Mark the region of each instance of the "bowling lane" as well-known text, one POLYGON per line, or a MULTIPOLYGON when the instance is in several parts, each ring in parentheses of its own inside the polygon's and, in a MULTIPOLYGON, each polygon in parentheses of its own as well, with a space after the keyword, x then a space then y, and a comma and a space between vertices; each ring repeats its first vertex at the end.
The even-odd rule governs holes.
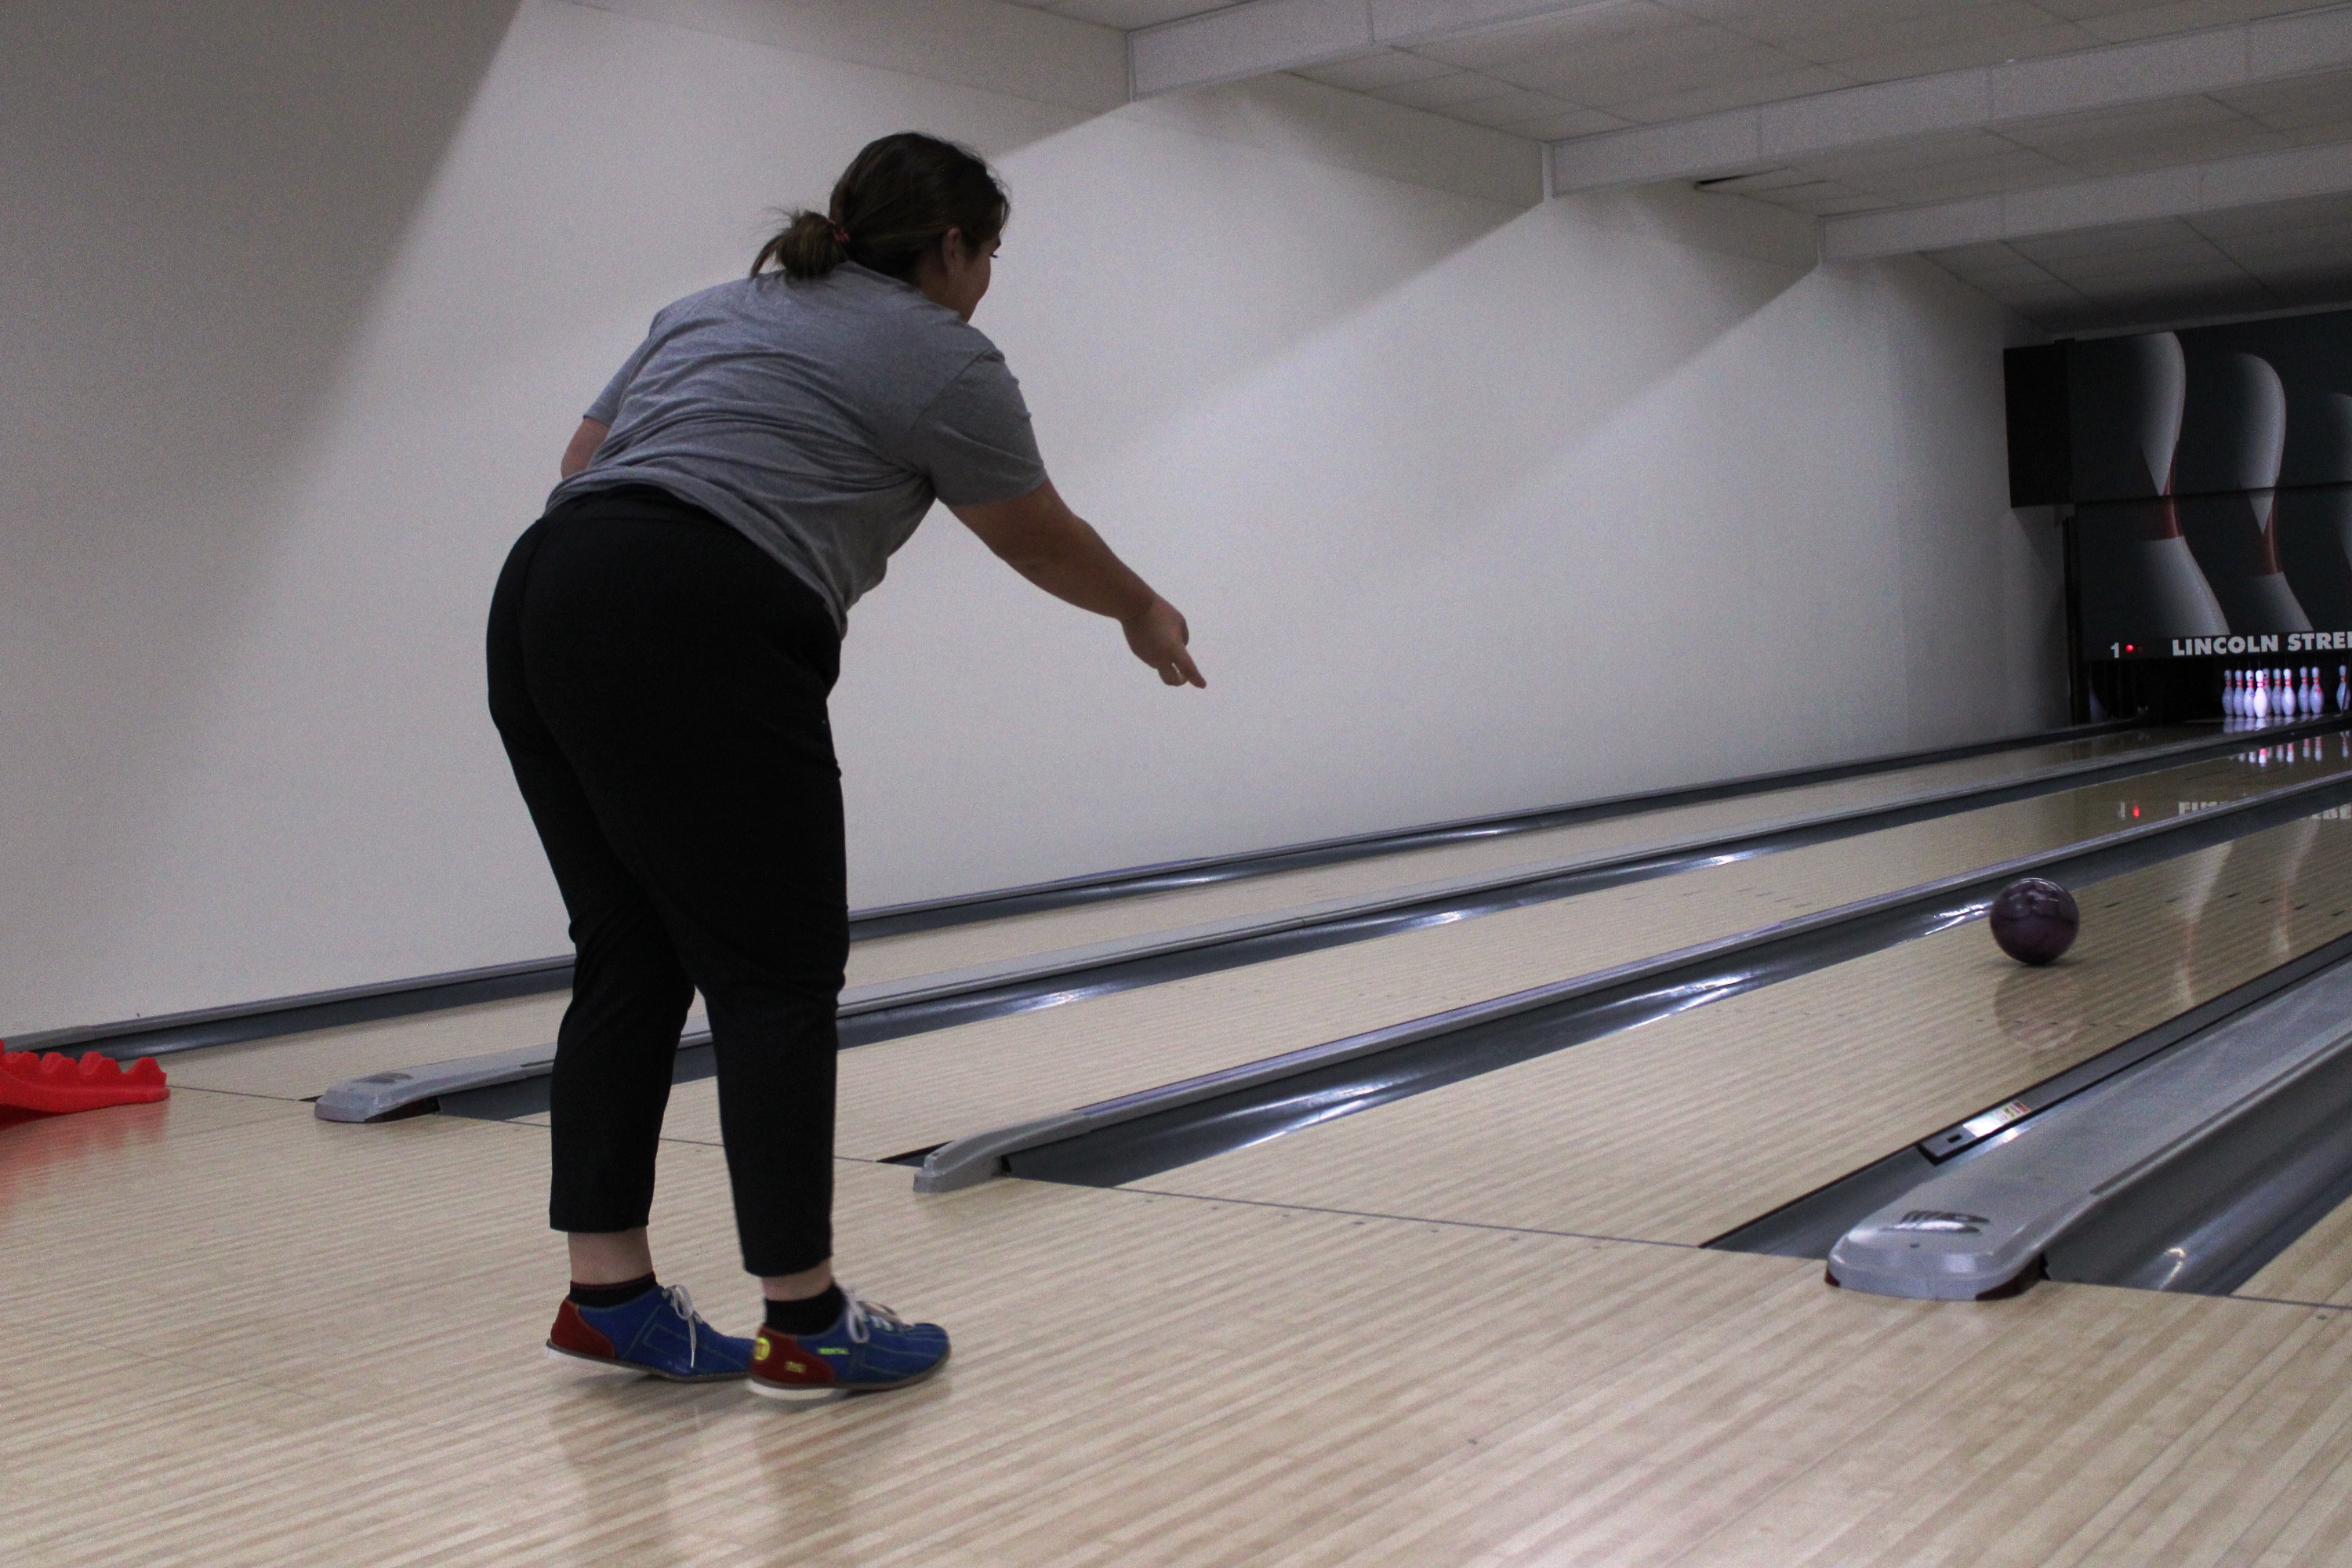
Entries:
POLYGON ((847 973, 851 988, 1017 960, 1074 947, 1148 936, 1211 922, 1273 914, 1336 899, 1369 898, 1426 882, 1491 874, 1556 859, 1591 858, 1874 806, 1926 793, 2012 781, 2068 763, 2117 760, 2156 745, 2179 743, 2200 732, 2186 729, 2151 729, 2029 746, 2005 752, 1537 831, 1403 851, 1341 864, 1294 870, 927 931, 871 939, 854 945, 847 973))
POLYGON ((2069 958, 2045 970, 2012 964, 1977 921, 1721 1003, 1132 1184, 1141 1189, 1355 1212, 1698 1245, 2017 1092, 2352 929, 2352 827, 2338 809, 2079 889, 2084 931, 2069 958))
MULTIPOLYGON (((1737 827, 1876 805, 1928 791, 2011 780, 2066 763, 2107 760, 2194 737, 2197 730, 2150 729, 2047 743, 1900 771, 1557 829, 1416 850, 1350 863, 856 942, 850 956, 848 980, 852 987, 999 963, 1075 946, 1150 934, 1217 920, 1269 913, 1335 898, 1373 896, 1391 889, 1577 855, 1593 856, 1666 840, 1719 834, 1737 827)), ((315 1097, 338 1082, 365 1074, 551 1043, 569 993, 558 993, 175 1054, 167 1064, 173 1080, 192 1087, 291 1099, 315 1097)))
MULTIPOLYGON (((837 1151, 853 1158, 887 1158, 990 1128, 1230 1067, 1718 938, 2037 851, 2057 849, 2158 813, 2165 816, 2352 768, 2340 755, 2281 769, 2228 757, 1404 933, 860 1047, 841 1058, 837 1151)), ((711 1084, 681 1085, 671 1100, 671 1135, 705 1140, 718 1136, 711 1084)))

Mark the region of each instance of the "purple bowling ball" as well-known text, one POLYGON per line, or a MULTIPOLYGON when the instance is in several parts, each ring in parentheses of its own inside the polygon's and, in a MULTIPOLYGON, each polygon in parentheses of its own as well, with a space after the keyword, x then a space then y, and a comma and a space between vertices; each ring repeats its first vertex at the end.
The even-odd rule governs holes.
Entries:
POLYGON ((2080 914, 2075 900, 2063 886, 2046 879, 2028 876, 2012 882, 2001 889, 1991 903, 1989 922, 1994 940, 2005 953, 2022 963, 2039 966, 2053 963, 2071 947, 2080 929, 2080 914))

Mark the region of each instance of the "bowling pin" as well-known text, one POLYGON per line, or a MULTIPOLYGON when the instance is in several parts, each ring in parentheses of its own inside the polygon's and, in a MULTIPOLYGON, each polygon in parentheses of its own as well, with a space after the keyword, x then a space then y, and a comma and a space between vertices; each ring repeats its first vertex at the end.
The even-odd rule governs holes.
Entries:
POLYGON ((2268 689, 2268 676, 2266 671, 2255 670, 2250 716, 2259 721, 2267 720, 2270 712, 2270 692, 2268 689))
POLYGON ((2336 689, 2336 701, 2338 711, 2352 710, 2352 666, 2339 665, 2339 679, 2336 689))
MULTIPOLYGON (((2234 350, 2201 353, 2188 380, 2172 492, 2195 498, 2179 505, 2179 521, 2231 627, 2248 632, 2307 630, 2313 625, 2281 569, 2273 521, 2286 426, 2286 405, 2282 379, 2267 360, 2234 350)), ((2288 712, 2291 689, 2279 692, 2273 713, 2288 712)))
POLYGON ((2224 669, 2221 699, 2221 710, 2225 718, 2236 718, 2239 712, 2239 697, 2237 675, 2235 671, 2224 669))
POLYGON ((2081 514, 2089 524, 2080 533, 2084 639, 2092 647, 2129 637, 2226 635, 2231 626, 2182 531, 2174 498, 2173 473, 2188 393, 2187 360, 2178 335, 2159 332, 2075 344, 2084 383, 2101 391, 2076 412, 2073 440, 2077 496, 2105 504, 2081 514))

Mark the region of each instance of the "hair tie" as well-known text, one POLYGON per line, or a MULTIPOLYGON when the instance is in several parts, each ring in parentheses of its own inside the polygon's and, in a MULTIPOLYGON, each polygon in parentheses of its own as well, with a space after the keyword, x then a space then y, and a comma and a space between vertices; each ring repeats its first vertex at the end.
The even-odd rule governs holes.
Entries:
POLYGON ((831 225, 832 235, 836 243, 845 247, 850 243, 850 237, 846 229, 839 223, 835 222, 831 225))

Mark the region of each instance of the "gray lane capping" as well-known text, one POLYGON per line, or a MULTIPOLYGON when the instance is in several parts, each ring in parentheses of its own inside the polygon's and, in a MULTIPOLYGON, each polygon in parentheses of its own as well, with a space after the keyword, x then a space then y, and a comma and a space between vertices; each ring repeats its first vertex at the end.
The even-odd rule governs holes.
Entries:
MULTIPOLYGON (((2247 749, 2245 735, 2216 735, 2108 758, 2063 763, 2001 779, 1919 792, 1874 805, 1752 824, 1721 833, 1573 856, 1353 896, 848 989, 840 1009, 845 1047, 1175 979, 1586 891, 1626 881, 2136 774, 2247 749)), ((336 1084, 316 1102, 321 1119, 354 1121, 387 1121, 430 1101, 451 1100, 544 1074, 553 1047, 541 1047, 538 1071, 518 1071, 509 1053, 459 1058, 372 1074, 336 1084)), ((522 1114, 528 1096, 497 1095, 496 1115, 522 1114)), ((683 1035, 679 1049, 688 1052, 710 1043, 708 1030, 683 1035)), ((2290 731, 2265 731, 2265 742, 2277 745, 2290 731)))
POLYGON ((1892 1198, 1849 1230, 1828 1253, 1829 1280, 1848 1288, 1913 1299, 1973 1300, 2013 1294, 2038 1277, 2214 1294, 2240 1284, 2340 1198, 2352 1161, 2352 961, 2343 962, 2001 1131, 1892 1198))
MULTIPOLYGON (((923 902, 852 911, 853 938, 863 940, 1375 856, 1398 850, 1528 831, 1683 805, 2144 729, 2137 721, 2117 721, 2016 736, 1480 818, 1381 832, 1258 851, 1149 866, 923 902)), ((12 1050, 92 1051, 122 1060, 564 990, 571 984, 572 958, 561 955, 202 1009, 9 1036, 12 1050)))
POLYGON ((1734 936, 1391 1026, 951 1141, 925 1154, 915 1182, 919 1192, 950 1192, 1008 1173, 1093 1184, 1117 1184, 1546 1053, 1979 917, 1992 892, 2017 875, 2077 872, 2084 884, 2352 800, 2352 777, 2336 774, 1966 872, 1734 936))

